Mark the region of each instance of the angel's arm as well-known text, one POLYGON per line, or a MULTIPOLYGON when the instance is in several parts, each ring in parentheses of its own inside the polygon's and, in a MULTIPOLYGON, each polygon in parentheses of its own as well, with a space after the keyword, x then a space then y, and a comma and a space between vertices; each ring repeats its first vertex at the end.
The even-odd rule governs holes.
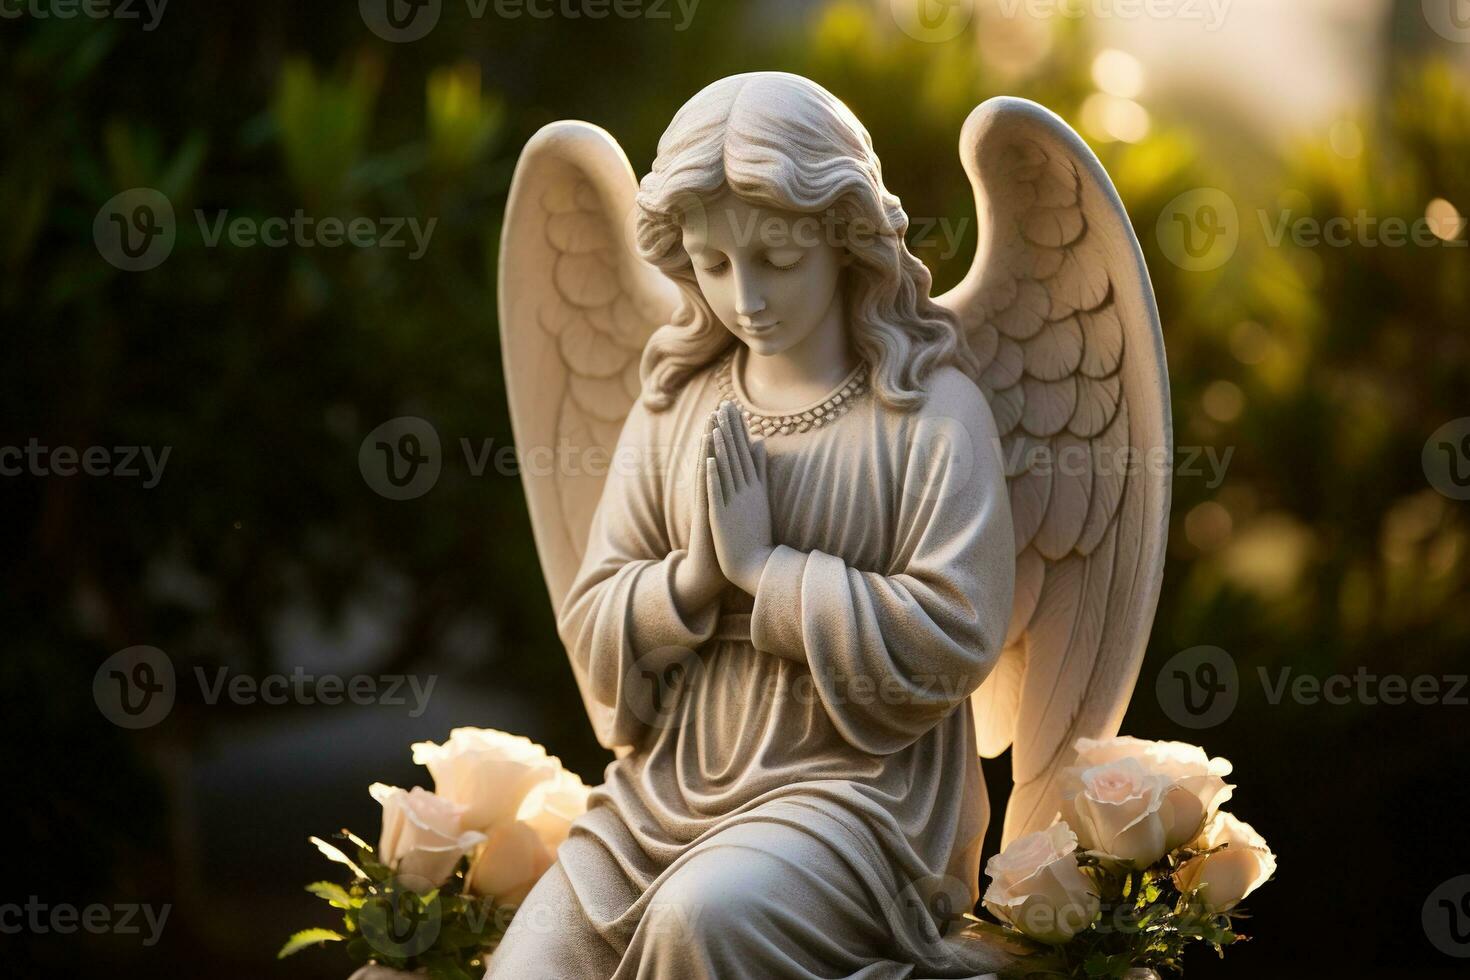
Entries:
POLYGON ((680 602, 681 566, 690 559, 688 550, 671 542, 665 474, 678 460, 669 456, 669 439, 658 436, 655 421, 641 404, 634 405, 626 422, 593 521, 583 562, 558 616, 559 633, 569 653, 579 685, 587 698, 614 710, 611 744, 634 744, 645 723, 626 705, 625 686, 641 682, 641 671, 660 671, 710 639, 718 616, 717 602, 680 602))
POLYGON ((818 694, 838 730, 855 747, 878 755, 899 751, 928 731, 975 690, 998 657, 1013 599, 1013 539, 1004 476, 994 446, 993 422, 979 392, 956 372, 948 371, 933 387, 922 417, 910 422, 917 439, 910 441, 897 507, 896 552, 887 573, 856 569, 837 556, 778 545, 770 552, 755 584, 751 639, 758 650, 808 665, 818 694))

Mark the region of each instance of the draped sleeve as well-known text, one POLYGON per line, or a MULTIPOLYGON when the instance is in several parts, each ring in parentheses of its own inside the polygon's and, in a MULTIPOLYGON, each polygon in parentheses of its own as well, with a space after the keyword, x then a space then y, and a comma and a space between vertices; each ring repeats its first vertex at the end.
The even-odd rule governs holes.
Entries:
POLYGON ((1009 504, 993 418, 982 394, 954 368, 943 368, 931 375, 925 405, 894 423, 890 447, 854 447, 854 451, 892 452, 895 466, 893 555, 886 569, 855 569, 835 555, 778 545, 759 579, 751 621, 752 641, 757 650, 807 664, 816 693, 840 734, 854 747, 874 755, 900 752, 936 725, 979 686, 999 656, 1012 605, 1014 544, 1009 504))
MULTIPOLYGON (((687 483, 686 453, 676 436, 675 409, 655 415, 636 402, 625 422, 592 524, 581 567, 558 615, 558 632, 567 649, 579 687, 598 728, 598 738, 605 746, 636 745, 646 730, 647 717, 630 698, 630 685, 643 683, 643 672, 659 672, 708 641, 714 631, 719 611, 716 603, 690 617, 679 609, 673 594, 674 573, 686 555, 687 526, 676 528, 669 496, 687 483)), ((677 515, 687 523, 688 507, 680 507, 677 515)))

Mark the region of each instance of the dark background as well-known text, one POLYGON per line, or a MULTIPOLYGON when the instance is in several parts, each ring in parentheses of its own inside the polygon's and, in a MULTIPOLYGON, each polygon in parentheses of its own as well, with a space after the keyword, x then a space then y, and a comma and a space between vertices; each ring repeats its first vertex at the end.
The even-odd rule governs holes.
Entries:
MULTIPOLYGON (((0 478, 6 525, 0 596, 7 833, 0 902, 172 905, 160 943, 144 948, 138 935, 4 935, 0 969, 22 976, 346 977, 335 948, 274 962, 286 934, 333 918, 301 885, 333 873, 305 840, 347 826, 375 839, 378 816, 367 783, 426 784, 407 746, 469 724, 529 735, 594 783, 608 759, 591 738, 545 597, 518 478, 469 469, 459 443, 511 445, 497 337, 493 271, 508 179, 520 146, 544 122, 574 116, 609 128, 642 174, 671 113, 705 82, 744 69, 779 68, 808 74, 848 101, 872 131, 891 187, 913 215, 974 220, 954 141, 968 110, 991 94, 1022 94, 1050 105, 1089 136, 1128 204, 1153 273, 1168 347, 1178 445, 1233 452, 1223 484, 1184 470, 1177 475, 1168 567, 1156 625, 1125 733, 1198 742, 1236 762, 1234 811, 1264 834, 1281 859, 1277 879, 1250 900, 1252 942, 1191 964, 1190 976, 1462 976, 1427 937, 1420 911, 1436 886, 1469 870, 1466 705, 1271 704, 1257 673, 1455 675, 1467 671, 1467 505, 1432 487, 1420 455, 1431 432, 1470 410, 1470 251, 1443 247, 1272 245, 1256 215, 1422 217, 1435 197, 1470 212, 1470 46, 1437 35, 1415 2, 1282 5, 1239 2, 1219 35, 1143 44, 1160 26, 1057 17, 1022 26, 990 4, 957 39, 924 44, 897 29, 886 2, 701 3, 686 31, 673 19, 476 18, 450 0, 436 29, 412 44, 380 40, 352 2, 170 3, 159 22, 21 15, 0 20, 0 446, 171 447, 162 479, 28 473, 0 478), (404 249, 207 246, 193 213, 287 217, 299 207, 312 216, 438 218, 426 255, 414 262, 404 249), (436 677, 425 713, 401 706, 209 704, 193 677, 221 669, 254 677, 293 672, 436 677), (443 475, 426 496, 397 502, 374 493, 358 467, 359 446, 375 426, 402 414, 429 419, 443 440, 443 475), (176 704, 162 723, 134 732, 112 725, 93 696, 93 675, 112 653, 138 644, 166 651, 180 679, 176 704), (93 221, 112 196, 136 186, 160 190, 177 213, 177 244, 163 264, 142 273, 114 269, 94 242, 93 221), (1227 650, 1240 672, 1235 712, 1206 731, 1180 727, 1154 687, 1172 655, 1203 644, 1227 650), (1177 196, 1209 186, 1239 207, 1239 250, 1207 272, 1176 266, 1155 224, 1177 196), (1146 82, 1129 107, 1096 95, 1119 84, 1094 56, 1137 41, 1146 82), (1243 60, 1257 42, 1290 51, 1263 79, 1243 60), (1191 55, 1224 37, 1241 46, 1240 67, 1191 55), (1348 50, 1338 76, 1322 75, 1312 53, 1334 43, 1348 50), (1352 96, 1299 112, 1296 97, 1313 87, 1352 96)), ((933 240, 913 246, 947 289, 970 261, 973 228, 956 255, 933 240)), ((1008 769, 987 763, 999 813, 1008 769)))

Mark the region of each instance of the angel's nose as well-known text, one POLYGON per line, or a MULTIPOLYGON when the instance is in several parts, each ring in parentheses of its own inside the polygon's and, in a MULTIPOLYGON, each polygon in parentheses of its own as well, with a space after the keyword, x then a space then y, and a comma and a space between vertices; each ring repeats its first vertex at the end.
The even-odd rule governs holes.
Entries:
POLYGON ((753 277, 746 275, 736 275, 735 301, 735 311, 738 316, 746 318, 751 318, 764 311, 766 307, 766 302, 753 277))

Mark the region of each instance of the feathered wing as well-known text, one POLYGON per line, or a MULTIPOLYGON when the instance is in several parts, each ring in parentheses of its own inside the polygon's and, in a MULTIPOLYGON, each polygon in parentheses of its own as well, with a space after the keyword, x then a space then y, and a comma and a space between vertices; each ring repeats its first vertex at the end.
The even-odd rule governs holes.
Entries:
MULTIPOLYGON (((624 421, 640 390, 639 361, 649 335, 671 316, 677 301, 675 286, 636 254, 632 234, 637 182, 627 158, 610 133, 584 122, 564 121, 545 126, 526 144, 513 177, 501 243, 498 294, 503 363, 521 474, 543 572, 554 609, 559 610, 581 562, 606 473, 624 421)), ((586 706, 598 732, 607 709, 589 701, 586 706)))
POLYGON ((959 151, 975 192, 981 241, 966 279, 938 300, 958 315, 984 370, 978 380, 991 404, 1001 438, 1016 536, 1016 589, 1011 622, 1000 663, 972 699, 981 753, 992 758, 1012 746, 1014 787, 1005 822, 1005 841, 1050 824, 1060 805, 1057 777, 1072 762, 1075 739, 1116 735, 1137 679, 1161 586, 1172 468, 1172 433, 1167 375, 1158 312, 1138 242, 1113 185, 1094 155, 1066 122, 1034 102, 998 97, 974 109, 963 129, 959 151))

